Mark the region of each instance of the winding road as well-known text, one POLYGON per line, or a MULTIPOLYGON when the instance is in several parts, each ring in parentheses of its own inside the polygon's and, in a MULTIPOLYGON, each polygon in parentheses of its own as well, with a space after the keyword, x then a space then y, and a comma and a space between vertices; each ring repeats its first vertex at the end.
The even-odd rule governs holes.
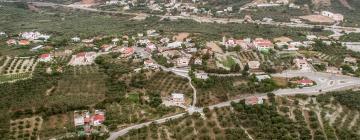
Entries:
MULTIPOLYGON (((281 89, 273 92, 277 95, 283 96, 301 94, 317 94, 325 92, 332 91, 341 90, 351 88, 360 87, 360 79, 353 77, 316 72, 306 72, 292 71, 288 71, 283 73, 278 74, 274 74, 271 76, 289 77, 304 76, 316 81, 317 85, 312 87, 307 88, 291 89, 281 89)), ((86 7, 79 5, 68 5, 58 4, 46 2, 29 2, 32 4, 39 7, 60 7, 76 9, 94 12, 97 12, 113 14, 119 14, 137 16, 149 16, 148 14, 142 13, 132 13, 116 11, 107 11, 86 7)), ((151 124, 152 123, 163 123, 170 119, 176 119, 182 117, 187 113, 182 113, 176 115, 163 118, 156 120, 134 125, 117 131, 115 132, 111 132, 108 140, 115 140, 119 137, 124 135, 133 129, 138 129, 151 124)), ((194 16, 173 16, 157 15, 162 18, 177 19, 190 19, 198 22, 219 23, 244 23, 243 19, 214 18, 194 16)), ((192 105, 188 108, 188 112, 202 112, 203 108, 195 107, 197 98, 196 97, 197 92, 195 87, 192 84, 191 78, 188 75, 187 70, 172 68, 168 68, 162 67, 164 71, 171 71, 176 74, 183 77, 189 79, 189 83, 194 93, 193 97, 193 101, 192 105)), ((255 21, 254 24, 272 25, 277 26, 282 26, 304 28, 314 28, 320 25, 313 25, 301 23, 269 22, 255 21)), ((341 32, 350 33, 360 33, 360 28, 351 27, 333 26, 321 26, 326 30, 332 31, 336 34, 341 32)), ((248 95, 244 95, 236 99, 220 103, 214 105, 208 106, 211 110, 216 107, 221 107, 230 106, 231 102, 234 101, 236 102, 247 97, 254 96, 254 94, 250 94, 248 95)), ((237 76, 240 74, 230 74, 228 75, 216 75, 219 76, 237 76)), ((261 93, 259 94, 255 94, 255 96, 266 96, 266 93, 261 93)))

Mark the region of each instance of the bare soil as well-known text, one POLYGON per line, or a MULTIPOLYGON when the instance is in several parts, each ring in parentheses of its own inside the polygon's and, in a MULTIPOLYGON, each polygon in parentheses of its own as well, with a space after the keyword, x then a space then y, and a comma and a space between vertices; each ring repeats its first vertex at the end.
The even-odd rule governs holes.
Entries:
POLYGON ((299 18, 312 22, 317 23, 332 23, 336 22, 332 19, 328 17, 320 15, 308 15, 304 16, 300 16, 299 18))

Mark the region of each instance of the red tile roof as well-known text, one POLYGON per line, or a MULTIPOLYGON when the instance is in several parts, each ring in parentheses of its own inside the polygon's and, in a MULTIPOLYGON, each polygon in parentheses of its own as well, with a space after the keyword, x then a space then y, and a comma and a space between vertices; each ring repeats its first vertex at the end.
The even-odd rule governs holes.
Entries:
POLYGON ((300 79, 302 80, 298 80, 297 82, 303 84, 312 84, 314 82, 312 80, 306 79, 300 79))
POLYGON ((78 57, 85 57, 86 53, 84 52, 80 52, 82 53, 79 53, 75 56, 78 57))
POLYGON ((41 57, 39 58, 43 58, 44 59, 50 57, 50 54, 43 54, 39 56, 41 57))
POLYGON ((93 116, 93 120, 96 121, 103 122, 105 120, 105 116, 101 114, 97 114, 93 116))
POLYGON ((26 40, 20 40, 19 43, 19 45, 29 45, 30 43, 30 41, 26 40))

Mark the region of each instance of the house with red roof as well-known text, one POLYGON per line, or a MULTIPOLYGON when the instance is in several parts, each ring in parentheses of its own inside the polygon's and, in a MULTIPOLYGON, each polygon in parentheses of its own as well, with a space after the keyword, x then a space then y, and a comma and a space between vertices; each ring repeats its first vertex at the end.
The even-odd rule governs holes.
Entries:
POLYGON ((245 99, 245 104, 248 105, 263 104, 263 98, 262 97, 252 96, 245 99))
POLYGON ((38 61, 41 62, 50 62, 52 59, 52 55, 50 54, 41 54, 39 57, 38 61))
POLYGON ((102 131, 96 126, 101 126, 105 120, 105 112, 101 110, 95 110, 94 113, 90 113, 90 111, 86 110, 82 110, 80 111, 74 111, 74 124, 78 133, 81 134, 88 134, 88 135, 92 133, 102 131))
POLYGON ((134 54, 135 51, 134 48, 130 47, 123 47, 125 48, 121 48, 120 51, 120 52, 123 54, 119 57, 126 58, 134 54))
POLYGON ((97 53, 95 52, 82 52, 80 53, 79 53, 75 55, 73 55, 69 63, 69 65, 74 65, 72 66, 81 65, 88 65, 93 64, 95 59, 97 55, 97 53))
POLYGON ((158 68, 158 64, 157 66, 153 61, 154 60, 145 60, 144 62, 144 66, 151 69, 157 69, 158 68))
POLYGON ((314 84, 314 82, 313 81, 309 79, 303 78, 303 79, 296 81, 296 83, 302 86, 313 86, 314 84))
POLYGON ((254 47, 258 50, 260 51, 264 51, 266 52, 270 50, 270 49, 274 49, 274 45, 270 40, 259 38, 258 38, 254 40, 253 43, 254 47))
POLYGON ((110 45, 105 44, 100 47, 100 48, 102 52, 106 52, 110 51, 113 47, 114 46, 110 45))
POLYGON ((30 44, 30 41, 25 39, 21 40, 17 43, 20 44, 18 45, 25 46, 30 44))
POLYGON ((105 120, 105 114, 104 112, 99 110, 95 110, 95 112, 93 116, 91 116, 92 125, 95 126, 100 126, 105 120))
POLYGON ((240 39, 235 41, 236 45, 240 46, 242 49, 246 50, 250 48, 251 44, 251 39, 249 38, 245 38, 247 39, 240 39))
POLYGON ((18 42, 14 39, 10 39, 6 41, 7 45, 11 46, 12 45, 16 45, 17 43, 18 42))

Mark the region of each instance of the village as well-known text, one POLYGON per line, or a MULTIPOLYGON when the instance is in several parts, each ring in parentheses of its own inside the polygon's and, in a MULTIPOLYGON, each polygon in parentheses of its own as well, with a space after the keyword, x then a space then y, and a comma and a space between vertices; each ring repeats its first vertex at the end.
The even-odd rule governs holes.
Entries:
MULTIPOLYGON (((142 66, 134 69, 134 73, 138 73, 141 71, 172 71, 176 74, 188 78, 188 74, 191 70, 194 74, 193 80, 200 80, 207 81, 211 76, 243 75, 247 73, 256 77, 256 81, 270 80, 274 81, 278 84, 285 83, 286 86, 281 88, 306 88, 319 84, 315 81, 311 80, 312 77, 300 76, 288 78, 274 77, 272 74, 286 71, 311 72, 319 71, 335 75, 343 75, 358 76, 358 57, 349 55, 342 58, 334 58, 339 56, 329 54, 327 51, 323 52, 314 50, 314 45, 324 45, 324 47, 340 47, 338 46, 330 46, 336 43, 331 41, 327 37, 312 35, 306 35, 306 41, 294 41, 287 37, 280 37, 271 39, 261 38, 249 38, 237 39, 225 36, 220 40, 201 42, 196 42, 196 36, 186 33, 179 33, 172 36, 162 36, 157 30, 149 30, 132 36, 123 35, 125 36, 109 37, 107 36, 82 39, 78 37, 74 37, 69 39, 74 46, 81 46, 81 48, 88 48, 89 51, 78 51, 72 48, 63 50, 44 45, 47 39, 53 36, 36 32, 26 32, 22 33, 17 37, 9 37, 6 42, 8 47, 27 47, 28 51, 37 52, 42 52, 47 49, 47 53, 39 54, 37 58, 15 58, 15 62, 11 62, 9 57, 1 58, 5 60, 1 68, 3 75, 11 75, 31 72, 35 67, 37 63, 53 63, 57 59, 67 60, 67 65, 75 67, 94 65, 97 57, 111 53, 119 53, 118 60, 124 61, 133 61, 142 62, 142 66), (21 59, 25 59, 22 65, 21 59), (97 42, 107 42, 100 44, 97 42), (11 70, 16 68, 21 70, 11 70)), ((76 127, 82 127, 78 129, 78 134, 82 135, 101 132, 107 132, 106 128, 97 128, 105 118, 105 114, 100 111, 95 111, 95 116, 91 116, 88 111, 80 110, 74 113, 74 122, 76 127)), ((167 106, 177 106, 187 110, 192 108, 191 98, 180 92, 174 91, 166 97, 162 97, 163 103, 167 106)), ((250 105, 261 104, 264 97, 260 96, 252 96, 247 98, 245 103, 250 105)), ((54 69, 54 67, 48 67, 46 71, 49 73, 56 71, 61 73, 62 69, 54 69)), ((16 78, 12 78, 5 82, 9 82, 22 79, 16 78)))
MULTIPOLYGON (((233 22, 259 25, 269 25, 262 28, 268 28, 272 25, 294 27, 309 27, 309 31, 297 32, 298 38, 285 33, 277 36, 252 34, 240 35, 225 33, 215 37, 193 32, 171 32, 145 26, 143 31, 131 33, 125 32, 110 34, 101 33, 90 37, 81 33, 64 37, 59 33, 33 29, 14 32, 0 31, 0 48, 5 51, 0 53, 0 83, 7 86, 13 84, 30 85, 32 78, 42 89, 30 88, 29 93, 42 92, 35 97, 45 98, 43 106, 40 100, 28 101, 36 105, 29 110, 22 104, 11 109, 10 133, 12 138, 45 138, 62 139, 66 138, 99 136, 114 140, 129 133, 134 134, 132 130, 155 124, 160 124, 175 119, 199 114, 199 118, 207 120, 207 109, 218 111, 219 108, 231 106, 232 111, 243 104, 247 107, 267 106, 274 100, 272 96, 278 98, 292 96, 299 98, 303 93, 310 97, 300 101, 306 104, 314 105, 311 100, 317 95, 335 91, 354 89, 358 88, 360 73, 360 52, 355 48, 358 42, 344 41, 341 37, 353 32, 360 32, 360 30, 338 26, 347 21, 342 14, 325 10, 313 11, 309 15, 294 17, 287 22, 280 22, 271 17, 259 17, 242 13, 248 11, 256 11, 263 8, 282 7, 293 9, 307 8, 303 5, 298 5, 288 0, 275 0, 250 3, 240 7, 231 6, 208 8, 196 0, 184 2, 173 0, 162 3, 153 0, 143 3, 133 0, 112 0, 101 3, 91 0, 85 0, 68 5, 73 8, 101 12, 108 10, 106 14, 129 13, 136 15, 129 20, 149 20, 147 14, 162 15, 158 18, 165 23, 168 19, 192 19, 224 24, 233 22), (232 17, 245 17, 238 20, 232 17), (314 23, 320 23, 325 26, 319 26, 314 23), (56 99, 57 103, 50 103, 56 99)), ((20 88, 24 93, 28 90, 20 88)))

